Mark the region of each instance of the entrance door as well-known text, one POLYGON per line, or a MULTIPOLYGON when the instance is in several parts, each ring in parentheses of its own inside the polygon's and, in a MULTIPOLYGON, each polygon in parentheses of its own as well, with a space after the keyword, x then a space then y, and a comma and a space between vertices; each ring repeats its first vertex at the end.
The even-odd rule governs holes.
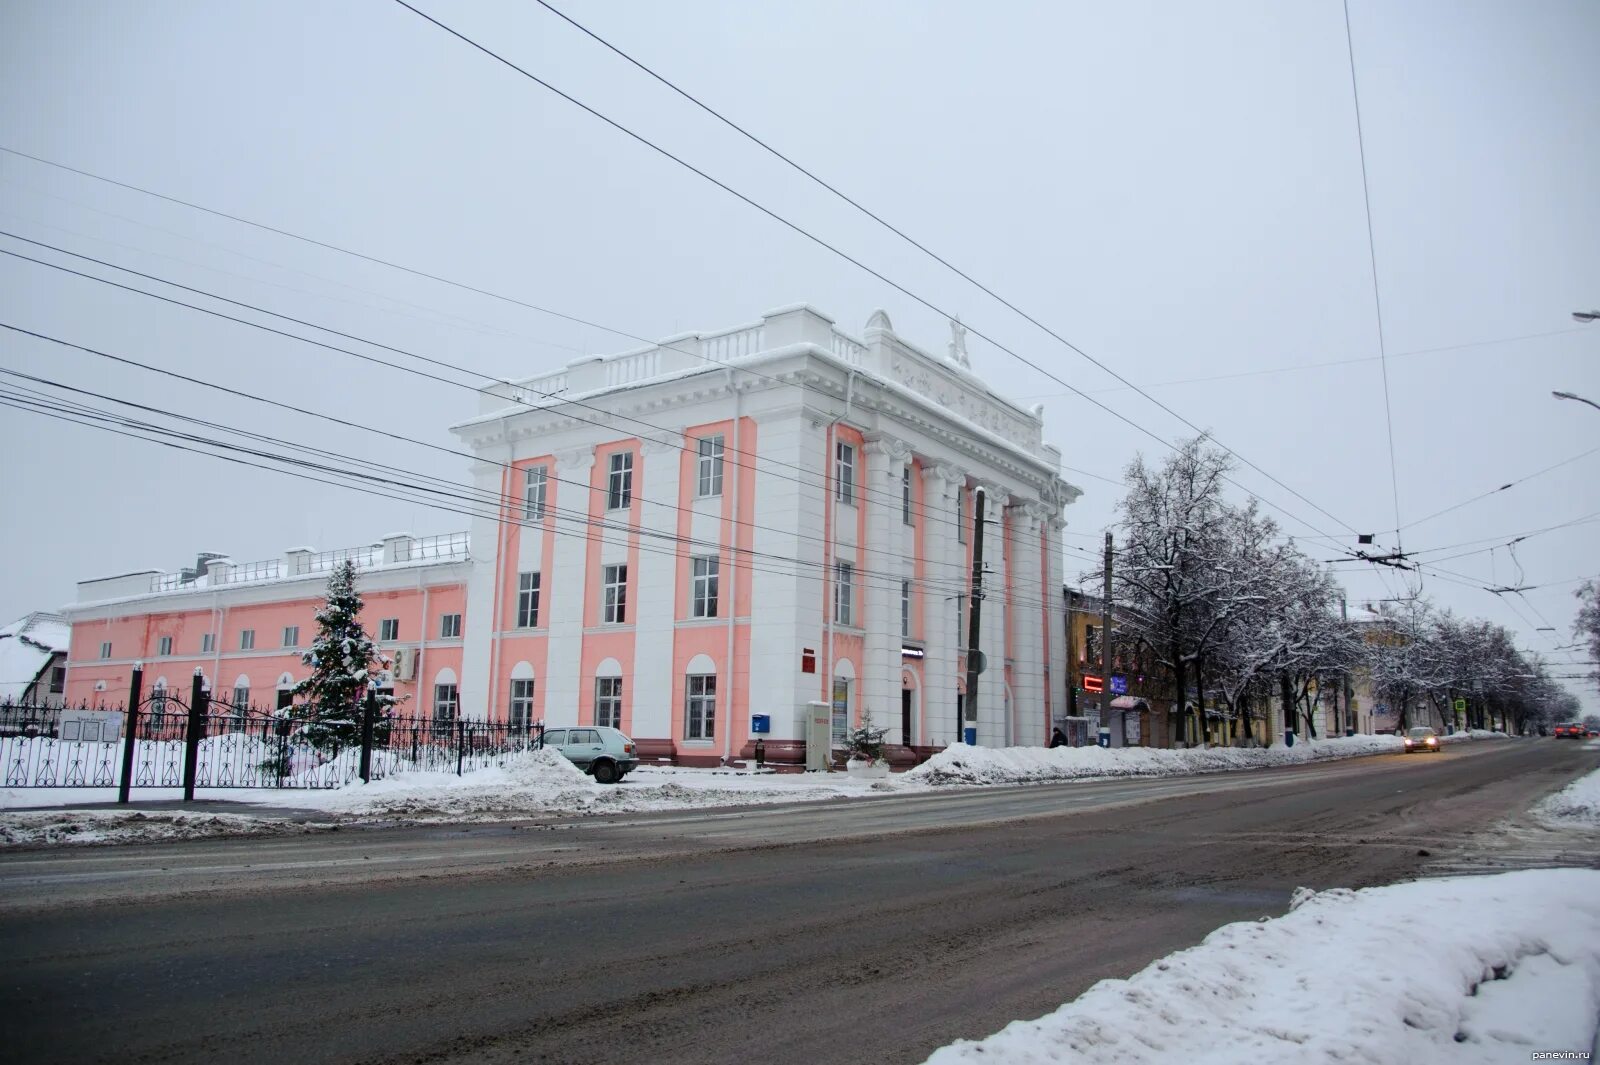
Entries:
POLYGON ((912 735, 912 693, 911 689, 901 688, 901 727, 902 743, 909 746, 913 742, 912 735))

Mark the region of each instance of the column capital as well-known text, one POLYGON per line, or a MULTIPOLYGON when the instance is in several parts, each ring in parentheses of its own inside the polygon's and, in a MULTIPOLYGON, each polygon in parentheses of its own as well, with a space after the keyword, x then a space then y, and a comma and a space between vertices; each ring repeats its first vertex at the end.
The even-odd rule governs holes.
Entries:
POLYGON ((865 450, 868 455, 885 457, 902 463, 909 460, 913 450, 907 442, 891 435, 878 433, 866 435, 865 450))

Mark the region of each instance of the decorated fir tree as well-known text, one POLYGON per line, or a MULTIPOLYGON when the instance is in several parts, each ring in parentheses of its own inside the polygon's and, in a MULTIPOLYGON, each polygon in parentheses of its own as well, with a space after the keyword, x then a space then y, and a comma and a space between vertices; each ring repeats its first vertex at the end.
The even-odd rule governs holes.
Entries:
MULTIPOLYGON (((303 655, 303 661, 313 669, 311 675, 293 688, 294 703, 278 712, 296 725, 295 733, 320 750, 360 743, 362 706, 370 683, 388 663, 377 652, 359 617, 364 604, 356 589, 355 565, 348 560, 340 563, 330 575, 325 605, 315 614, 319 629, 309 651, 303 655)), ((380 697, 380 714, 392 700, 387 697, 380 697)))

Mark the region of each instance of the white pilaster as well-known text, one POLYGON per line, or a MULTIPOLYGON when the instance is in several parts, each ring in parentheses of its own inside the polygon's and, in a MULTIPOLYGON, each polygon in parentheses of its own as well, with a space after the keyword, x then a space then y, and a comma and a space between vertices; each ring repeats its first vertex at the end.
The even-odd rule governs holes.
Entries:
POLYGON ((1048 681, 1053 719, 1067 716, 1067 653, 1065 607, 1062 597, 1063 587, 1062 531, 1066 525, 1053 504, 1045 504, 1051 512, 1045 523, 1046 580, 1045 597, 1046 607, 1044 616, 1048 629, 1048 681))
POLYGON ((592 446, 585 446, 560 452, 557 457, 554 507, 560 508, 554 526, 554 542, 548 578, 550 613, 545 689, 546 722, 553 726, 576 724, 579 701, 584 608, 587 591, 587 523, 575 516, 588 513, 590 492, 585 489, 595 460, 592 446))
POLYGON ((626 681, 631 691, 632 733, 635 737, 673 738, 671 719, 673 696, 682 683, 673 677, 674 629, 676 614, 676 556, 671 550, 677 525, 682 441, 675 435, 664 440, 646 438, 642 442, 642 470, 638 479, 641 501, 639 525, 641 530, 635 618, 634 676, 626 681))
POLYGON ((1043 601, 1049 601, 1041 573, 1041 513, 1039 505, 1031 501, 1013 508, 1013 624, 1015 639, 1012 654, 1014 664, 1013 703, 1013 742, 1020 745, 1032 745, 1047 742, 1049 734, 1043 707, 1043 678, 1046 662, 1043 646, 1043 601))
POLYGON ((924 522, 925 581, 923 598, 925 649, 921 698, 924 730, 922 741, 929 744, 949 743, 961 738, 956 729, 956 662, 960 639, 957 601, 950 597, 964 590, 966 584, 956 533, 956 493, 965 480, 965 473, 949 465, 930 464, 923 466, 924 512, 919 519, 924 522))
POLYGON ((866 468, 861 504, 866 508, 866 542, 860 549, 861 565, 866 574, 860 585, 864 599, 865 658, 862 674, 862 709, 871 711, 875 728, 889 728, 886 738, 891 743, 903 742, 899 710, 901 633, 900 626, 900 575, 903 569, 901 503, 902 478, 909 450, 903 442, 888 437, 869 441, 865 446, 866 468))
MULTIPOLYGON (((824 494, 820 484, 820 458, 824 452, 823 429, 799 407, 760 418, 757 433, 760 462, 753 456, 732 456, 742 463, 755 465, 752 540, 755 555, 751 576, 751 624, 749 712, 770 715, 773 740, 803 740, 805 702, 821 698, 819 674, 802 673, 801 649, 811 647, 819 672, 823 669, 821 575, 825 562, 822 540, 824 494), (806 470, 797 484, 791 464, 806 470), (774 560, 792 558, 798 563, 791 568, 774 560)), ((739 472, 730 460, 727 477, 739 472)))
POLYGON ((979 677, 980 699, 977 727, 979 743, 986 746, 1006 746, 1009 740, 1004 669, 1007 650, 1006 629, 1008 616, 1006 593, 1006 563, 1004 555, 1004 514, 1009 497, 1003 488, 988 486, 985 495, 984 556, 984 599, 981 632, 981 648, 987 660, 986 672, 979 677))
MULTIPOLYGON (((501 529, 496 513, 480 513, 474 516, 470 531, 470 567, 468 571, 466 614, 464 624, 461 675, 458 679, 461 717, 467 720, 484 720, 488 712, 495 631, 497 627, 494 609, 501 529)), ((498 499, 502 493, 505 468, 497 462, 474 462, 471 471, 473 486, 480 498, 498 499)), ((419 691, 424 692, 427 709, 431 711, 432 679, 419 676, 419 691)), ((504 451, 505 461, 509 464, 511 452, 508 446, 504 451)), ((432 618, 423 618, 424 627, 434 624, 432 618)), ((425 638, 430 634, 425 628, 417 637, 425 638)))

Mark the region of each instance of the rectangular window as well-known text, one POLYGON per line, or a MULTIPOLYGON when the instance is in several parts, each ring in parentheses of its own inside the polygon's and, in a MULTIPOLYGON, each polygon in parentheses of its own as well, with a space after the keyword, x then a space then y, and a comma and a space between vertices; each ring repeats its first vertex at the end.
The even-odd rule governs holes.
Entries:
POLYGON ((610 624, 621 624, 626 622, 627 565, 623 564, 605 566, 603 572, 603 622, 610 624))
POLYGON ((839 442, 836 446, 835 477, 835 498, 839 503, 853 504, 855 499, 854 487, 855 477, 855 447, 850 444, 839 442))
POLYGON ((510 682, 509 724, 513 732, 525 732, 530 726, 532 722, 535 680, 531 679, 515 679, 510 682))
POLYGON ((913 524, 912 509, 913 492, 912 487, 912 467, 908 465, 903 469, 902 482, 902 517, 903 523, 909 525, 913 524))
POLYGON ((631 504, 633 457, 631 452, 620 452, 611 455, 609 459, 607 506, 609 510, 627 509, 631 504))
POLYGON ((695 557, 692 561, 692 593, 691 616, 697 618, 714 618, 718 616, 719 578, 719 560, 716 556, 695 557))
POLYGON ((718 435, 698 440, 697 446, 697 495, 701 497, 722 495, 724 452, 724 436, 718 435))
POLYGON ((434 690, 434 720, 436 724, 454 724, 459 708, 459 693, 457 684, 436 684, 434 690))
POLYGON ((516 626, 520 628, 533 628, 538 626, 541 576, 538 572, 527 572, 519 574, 519 582, 516 626))
POLYGON ((685 714, 685 738, 709 740, 714 738, 715 721, 716 675, 689 675, 687 679, 685 714))
POLYGON ((240 634, 240 650, 253 650, 255 643, 255 631, 252 629, 243 629, 240 634))
POLYGON ((379 641, 395 641, 399 639, 399 618, 386 618, 379 621, 379 641))
POLYGON ((284 626, 283 633, 282 646, 286 648, 293 648, 298 647, 299 637, 299 626, 284 626))
POLYGON ((49 689, 52 694, 60 694, 64 692, 66 669, 63 665, 52 667, 49 689))
POLYGON ((100 646, 100 659, 109 659, 112 655, 112 644, 109 642, 102 642, 100 646))
POLYGON ((158 655, 163 656, 170 656, 172 653, 173 639, 171 636, 160 636, 158 642, 158 655))
POLYGON ((912 604, 912 582, 904 579, 901 583, 901 626, 903 638, 910 638, 912 634, 911 630, 912 604))
POLYGON ((525 520, 539 520, 545 516, 548 471, 546 465, 536 465, 525 469, 525 495, 524 516, 525 520))
POLYGON ((206 654, 212 653, 215 649, 215 634, 207 633, 202 635, 201 653, 206 654))
POLYGON ((596 726, 616 728, 621 728, 622 686, 622 677, 600 677, 596 679, 594 722, 596 726))
POLYGON ((834 568, 834 594, 833 609, 835 624, 852 625, 853 587, 853 568, 851 564, 837 561, 834 568))
POLYGON ((444 639, 457 638, 461 637, 462 617, 460 613, 441 614, 440 637, 444 639))
POLYGON ((956 515, 957 537, 959 543, 967 543, 967 531, 965 509, 965 489, 957 489, 956 496, 956 515))
POLYGON ((250 695, 250 687, 243 685, 233 688, 233 704, 235 708, 235 713, 239 714, 248 706, 250 695))

